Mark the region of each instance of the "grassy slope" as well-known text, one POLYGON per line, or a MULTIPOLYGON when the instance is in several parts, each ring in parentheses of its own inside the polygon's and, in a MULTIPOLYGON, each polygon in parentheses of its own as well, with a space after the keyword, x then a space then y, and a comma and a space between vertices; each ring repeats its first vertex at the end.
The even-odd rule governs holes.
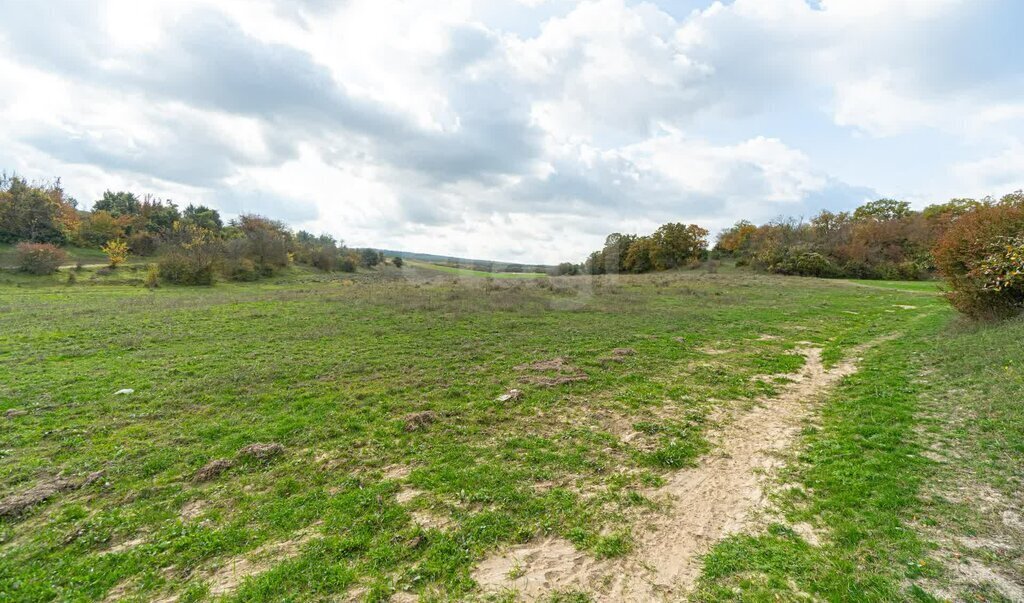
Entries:
POLYGON ((436 264, 411 260, 406 260, 406 264, 418 269, 434 271, 460 276, 479 278, 512 279, 521 279, 546 278, 547 274, 537 273, 486 272, 436 264))
POLYGON ((206 599, 206 576, 235 557, 312 529, 318 536, 298 549, 296 557, 245 583, 238 600, 310 600, 360 584, 374 601, 396 590, 471 592, 470 568, 498 544, 556 532, 597 555, 616 555, 629 548, 628 518, 650 511, 640 491, 671 469, 690 463, 702 447, 708 412, 718 405, 767 393, 773 386, 751 379, 754 375, 790 372, 801 360, 789 352, 804 339, 822 345, 833 361, 852 346, 910 325, 921 312, 894 307, 929 303, 930 297, 807 279, 692 273, 616 279, 545 279, 525 281, 389 282, 359 274, 355 281, 301 275, 274 283, 149 291, 125 286, 0 287, 0 410, 24 408, 29 414, 2 422, 0 480, 4 494, 23 490, 45 475, 106 470, 105 482, 62 496, 18 520, 0 520, 0 600, 100 600, 116 585, 143 600, 160 593, 185 593, 184 601, 206 599), (289 452, 269 464, 242 463, 211 484, 193 484, 192 474, 212 458, 234 458, 238 448, 255 441, 279 441, 289 452), (563 355, 588 373, 590 381, 548 389, 519 384, 516 365, 563 355), (411 434, 402 429, 405 413, 429 409, 439 413, 438 423, 411 434), (610 431, 613 420, 646 424, 646 437, 625 445, 610 431), (448 530, 424 529, 411 520, 412 510, 428 510, 453 522, 448 530), (494 398, 511 386, 523 387, 526 399, 516 404, 498 404, 494 398), (638 351, 622 364, 600 361, 618 346, 638 351), (393 498, 403 486, 423 492, 404 507, 393 498), (412 468, 408 478, 387 478, 384 469, 396 463, 412 468), (182 508, 201 502, 199 517, 183 519, 182 508), (123 386, 137 390, 131 397, 112 395, 123 386), (109 553, 111 546, 138 540, 137 545, 109 553), (709 356, 707 346, 728 352, 709 356))

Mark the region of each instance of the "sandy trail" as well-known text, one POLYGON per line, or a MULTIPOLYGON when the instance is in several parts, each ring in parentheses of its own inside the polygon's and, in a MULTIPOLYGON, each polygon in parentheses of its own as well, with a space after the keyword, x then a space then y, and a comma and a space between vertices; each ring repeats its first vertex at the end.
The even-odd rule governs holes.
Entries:
POLYGON ((764 481, 781 464, 780 453, 792 445, 815 402, 842 378, 856 372, 856 359, 847 360, 827 371, 822 364, 821 349, 809 348, 797 350, 807 359, 800 373, 788 376, 793 380, 779 396, 762 400, 711 438, 714 452, 701 459, 698 467, 671 474, 666 485, 648 493, 652 498, 665 500, 669 510, 635 530, 635 551, 623 559, 600 561, 576 550, 572 544, 562 539, 550 539, 509 549, 482 562, 473 575, 486 592, 514 589, 524 601, 536 600, 557 591, 580 590, 592 593, 594 601, 637 602, 680 600, 693 586, 701 572, 700 559, 718 540, 742 530, 765 505, 764 481))

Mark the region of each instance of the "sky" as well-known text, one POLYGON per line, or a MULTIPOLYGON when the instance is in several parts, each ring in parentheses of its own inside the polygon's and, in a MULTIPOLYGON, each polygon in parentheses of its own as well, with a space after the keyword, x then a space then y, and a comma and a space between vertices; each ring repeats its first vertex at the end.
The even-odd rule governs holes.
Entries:
POLYGON ((715 232, 741 219, 763 222, 782 216, 810 217, 822 209, 844 210, 883 196, 904 199, 918 207, 956 197, 998 196, 1024 187, 1024 1, 1017 0, 695 0, 631 2, 623 0, 0 0, 0 170, 34 179, 58 177, 85 210, 109 188, 215 207, 228 217, 252 212, 283 220, 294 228, 334 235, 348 244, 515 262, 580 261, 611 232, 648 234, 664 222, 697 223, 715 232))

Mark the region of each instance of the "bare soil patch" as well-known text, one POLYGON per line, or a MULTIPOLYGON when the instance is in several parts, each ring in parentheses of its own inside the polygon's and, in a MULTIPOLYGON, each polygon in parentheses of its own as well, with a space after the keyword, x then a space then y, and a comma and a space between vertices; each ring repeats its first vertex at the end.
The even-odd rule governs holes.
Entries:
POLYGON ((22 492, 10 495, 0 501, 0 517, 15 517, 19 516, 33 507, 46 501, 58 494, 78 489, 92 484, 100 479, 103 475, 102 470, 91 474, 83 480, 77 480, 61 477, 40 480, 36 485, 22 492))
POLYGON ((198 470, 194 476, 193 481, 198 483, 210 481, 218 477, 233 466, 233 462, 225 459, 216 459, 211 461, 198 470))
POLYGON ((425 429, 438 420, 437 414, 432 411, 423 411, 407 414, 404 418, 405 424, 404 428, 406 432, 415 432, 425 429))
POLYGON ((520 382, 542 387, 550 387, 589 380, 589 376, 580 368, 575 366, 562 357, 520 365, 515 367, 517 371, 529 373, 520 376, 520 382))
POLYGON ((691 588, 701 572, 700 558, 714 543, 751 525, 756 511, 765 506, 764 484, 769 474, 780 466, 780 454, 792 444, 815 402, 842 378, 855 372, 854 360, 845 361, 826 371, 819 348, 797 350, 807 359, 804 367, 777 397, 762 400, 712 437, 716 451, 704 457, 698 467, 669 475, 664 486, 646 493, 650 498, 663 502, 668 512, 648 519, 635 538, 634 551, 623 559, 597 560, 563 539, 553 538, 516 547, 482 561, 472 577, 489 593, 511 589, 527 600, 537 600, 558 591, 575 590, 593 591, 594 601, 645 602, 680 598, 691 588))
POLYGON ((284 454, 285 450, 284 446, 278 443, 255 443, 244 447, 238 451, 239 456, 246 457, 261 461, 266 461, 284 454))
POLYGON ((258 548, 250 554, 230 559, 208 574, 207 582, 210 596, 215 597, 227 594, 237 589, 245 579, 265 572, 281 562, 298 556, 303 545, 310 541, 315 535, 311 530, 299 534, 296 538, 287 541, 268 544, 258 548))

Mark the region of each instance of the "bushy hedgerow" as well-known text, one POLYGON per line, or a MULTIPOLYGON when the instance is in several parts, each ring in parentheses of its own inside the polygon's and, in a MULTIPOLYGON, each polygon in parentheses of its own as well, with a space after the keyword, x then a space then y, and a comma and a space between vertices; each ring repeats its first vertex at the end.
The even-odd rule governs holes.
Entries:
POLYGON ((60 248, 52 244, 40 243, 19 243, 16 247, 16 261, 19 270, 36 275, 45 275, 55 273, 66 259, 66 253, 60 248))
POLYGON ((1024 204, 1002 203, 980 207, 962 216, 951 225, 934 250, 936 265, 949 287, 948 300, 960 311, 975 318, 999 318, 1015 315, 1024 310, 1024 266, 1024 204))
POLYGON ((190 253, 186 250, 174 250, 163 253, 157 261, 159 278, 167 282, 182 285, 213 285, 216 269, 216 263, 215 259, 198 254, 190 253))

